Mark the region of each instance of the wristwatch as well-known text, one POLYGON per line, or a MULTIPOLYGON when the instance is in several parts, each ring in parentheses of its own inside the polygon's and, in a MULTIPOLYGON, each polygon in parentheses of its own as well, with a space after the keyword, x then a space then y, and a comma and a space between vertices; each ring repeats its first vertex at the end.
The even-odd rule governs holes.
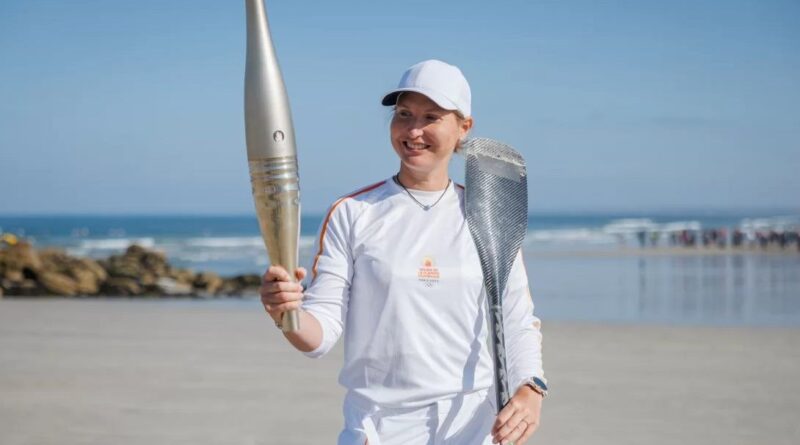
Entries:
POLYGON ((548 389, 547 385, 543 379, 533 376, 535 377, 530 377, 523 380, 522 385, 526 385, 538 393, 544 398, 546 398, 548 394, 548 389))

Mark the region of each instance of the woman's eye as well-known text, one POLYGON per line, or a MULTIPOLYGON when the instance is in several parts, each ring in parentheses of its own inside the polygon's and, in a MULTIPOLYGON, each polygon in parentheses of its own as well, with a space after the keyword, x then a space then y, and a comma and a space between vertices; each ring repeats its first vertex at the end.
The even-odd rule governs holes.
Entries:
POLYGON ((437 115, 427 115, 426 118, 430 121, 435 121, 439 120, 439 116, 437 115))
POLYGON ((406 118, 410 116, 410 112, 403 110, 401 110, 396 113, 398 117, 406 118))

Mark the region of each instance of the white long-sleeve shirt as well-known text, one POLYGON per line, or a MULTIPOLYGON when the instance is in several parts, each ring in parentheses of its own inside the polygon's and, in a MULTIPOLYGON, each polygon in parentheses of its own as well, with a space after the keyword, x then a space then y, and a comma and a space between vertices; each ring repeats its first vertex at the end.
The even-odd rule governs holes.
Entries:
MULTIPOLYGON (((329 351, 344 331, 344 363, 338 381, 348 390, 379 405, 401 407, 422 406, 458 393, 487 388, 493 386, 493 366, 487 339, 486 297, 478 254, 466 223, 463 186, 450 185, 439 203, 426 212, 391 178, 341 198, 332 205, 320 229, 312 271, 312 281, 306 293, 302 308, 319 320, 323 333, 322 344, 306 356, 320 357, 329 351)), ((543 377, 540 322, 534 314, 521 252, 515 260, 503 301, 509 383, 512 393, 523 379, 532 376, 543 377)), ((433 203, 443 192, 413 191, 413 195, 425 204, 433 203)))

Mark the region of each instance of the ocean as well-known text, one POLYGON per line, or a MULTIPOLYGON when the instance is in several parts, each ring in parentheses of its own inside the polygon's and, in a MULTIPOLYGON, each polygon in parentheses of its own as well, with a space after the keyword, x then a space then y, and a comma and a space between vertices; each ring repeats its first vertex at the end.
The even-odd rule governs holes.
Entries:
MULTIPOLYGON (((531 214, 523 250, 537 313, 542 319, 713 325, 800 325, 800 253, 796 248, 777 253, 720 249, 710 254, 700 247, 663 254, 669 245, 668 232, 725 228, 728 237, 737 228, 752 239, 758 230, 783 230, 800 228, 800 215, 788 212, 664 213, 645 214, 598 213, 586 214, 531 214), (645 249, 640 247, 639 232, 662 233, 658 238, 647 237, 645 249)), ((73 255, 100 258, 123 251, 131 243, 163 251, 173 265, 197 270, 212 270, 224 276, 248 273, 263 273, 269 262, 254 216, 0 216, 0 231, 27 238, 37 247, 59 247, 73 255)), ((323 215, 307 215, 301 220, 300 263, 306 267, 311 261, 314 243, 323 215)))

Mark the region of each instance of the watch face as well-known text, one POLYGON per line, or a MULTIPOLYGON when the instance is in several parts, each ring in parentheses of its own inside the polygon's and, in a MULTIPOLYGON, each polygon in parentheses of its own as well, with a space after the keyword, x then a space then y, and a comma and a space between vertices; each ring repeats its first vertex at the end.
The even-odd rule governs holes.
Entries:
POLYGON ((540 387, 544 390, 547 391, 548 389, 546 384, 542 380, 537 377, 533 377, 532 379, 536 385, 540 387))

